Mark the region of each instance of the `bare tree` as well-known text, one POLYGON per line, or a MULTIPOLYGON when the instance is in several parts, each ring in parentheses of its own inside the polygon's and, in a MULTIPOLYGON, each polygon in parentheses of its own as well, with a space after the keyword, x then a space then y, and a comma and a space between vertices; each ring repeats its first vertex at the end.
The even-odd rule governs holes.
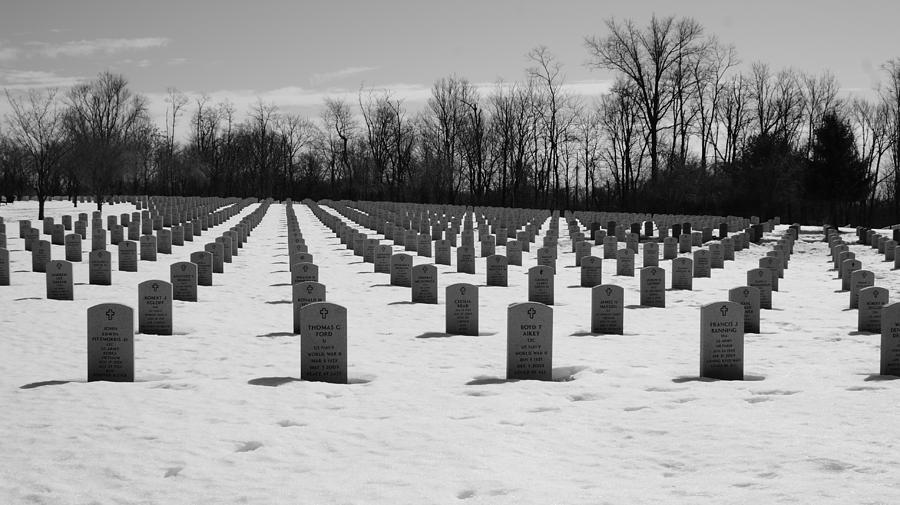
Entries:
POLYGON ((100 74, 96 80, 76 85, 68 92, 67 124, 77 147, 78 158, 82 163, 92 190, 96 198, 98 210, 102 208, 103 196, 114 190, 122 169, 121 159, 141 120, 147 113, 145 98, 129 90, 127 81, 123 76, 105 72, 100 74))
POLYGON ((726 75, 738 62, 734 47, 723 45, 713 37, 706 49, 695 61, 692 69, 696 100, 697 128, 697 134, 699 138, 701 168, 705 170, 709 160, 711 149, 715 149, 718 139, 716 128, 720 108, 728 90, 726 75))
POLYGON ((282 166, 286 187, 282 188, 282 192, 289 196, 293 196, 297 169, 303 150, 311 144, 314 137, 314 131, 312 123, 307 119, 296 114, 282 114, 277 118, 275 127, 280 145, 280 151, 283 157, 282 166))
POLYGON ((724 83, 721 95, 722 101, 716 112, 716 132, 715 137, 718 139, 724 136, 724 146, 717 142, 714 146, 718 160, 728 164, 733 163, 737 158, 752 122, 753 111, 751 101, 752 90, 749 80, 742 75, 737 75, 724 83))
POLYGON ((464 179, 461 174, 460 139, 464 128, 466 111, 464 103, 471 100, 475 88, 465 79, 451 76, 434 82, 431 95, 427 102, 427 110, 423 117, 424 126, 429 130, 428 138, 432 139, 440 165, 434 168, 431 179, 435 193, 446 191, 447 201, 454 202, 464 179))
POLYGON ((601 151, 601 158, 609 171, 615 185, 614 189, 620 208, 629 209, 641 178, 643 162, 648 144, 641 128, 641 106, 636 95, 640 93, 634 84, 628 81, 621 80, 616 82, 609 94, 602 96, 600 111, 600 122, 605 141, 604 147, 601 151))
POLYGON ((53 179, 67 150, 62 112, 57 97, 58 91, 54 88, 44 90, 30 89, 21 97, 16 97, 6 89, 5 93, 12 112, 5 118, 9 128, 8 135, 11 141, 26 153, 29 179, 38 199, 38 220, 44 219, 44 205, 53 179))
POLYGON ((834 76, 826 70, 818 78, 813 75, 805 74, 801 76, 804 111, 806 118, 807 143, 805 152, 807 157, 811 155, 814 136, 813 132, 821 122, 824 115, 829 112, 833 112, 841 105, 838 96, 839 86, 834 76))
POLYGON ((535 84, 535 88, 541 95, 542 100, 534 103, 544 105, 539 110, 538 118, 541 129, 537 135, 545 141, 546 153, 544 162, 545 174, 552 174, 554 183, 554 193, 552 204, 553 209, 559 208, 560 178, 559 170, 560 160, 560 145, 565 139, 565 126, 568 126, 569 118, 564 118, 565 111, 570 105, 570 97, 563 92, 564 77, 561 72, 563 66, 549 51, 545 46, 539 46, 528 53, 528 58, 534 64, 527 69, 528 76, 535 84))
POLYGON ((676 19, 672 17, 659 18, 654 15, 648 28, 641 30, 630 19, 621 24, 610 18, 605 23, 609 33, 606 37, 589 37, 585 42, 592 59, 591 65, 598 68, 620 71, 633 86, 636 92, 635 98, 641 109, 641 119, 647 132, 651 173, 651 181, 656 182, 659 170, 659 135, 663 127, 662 123, 673 103, 673 95, 669 80, 679 59, 689 56, 700 50, 703 29, 700 24, 691 18, 676 19))
POLYGON ((353 199, 353 168, 350 162, 350 153, 349 148, 351 140, 355 134, 357 126, 348 103, 341 99, 325 98, 325 108, 322 113, 322 119, 325 126, 324 133, 324 138, 328 153, 332 195, 336 193, 336 186, 338 170, 342 172, 342 178, 346 184, 348 197, 353 199))

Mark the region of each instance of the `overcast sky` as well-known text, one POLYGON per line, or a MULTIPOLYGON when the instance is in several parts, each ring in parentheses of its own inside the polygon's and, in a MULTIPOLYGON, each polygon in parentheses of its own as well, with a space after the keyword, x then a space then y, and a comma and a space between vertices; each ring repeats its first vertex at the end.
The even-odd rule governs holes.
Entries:
POLYGON ((563 63, 566 80, 583 94, 600 93, 612 76, 607 72, 588 69, 584 37, 604 34, 604 18, 631 18, 643 27, 653 14, 693 17, 723 42, 734 44, 744 65, 761 60, 778 69, 789 66, 814 74, 830 68, 845 91, 870 90, 881 77, 879 65, 900 55, 900 4, 895 0, 820 1, 766 0, 753 2, 680 0, 617 0, 427 1, 423 0, 297 1, 161 0, 145 1, 5 1, 0 11, 0 88, 17 89, 38 86, 65 86, 107 70, 126 75, 133 90, 147 94, 158 110, 167 87, 229 99, 240 109, 258 98, 315 116, 323 95, 354 95, 361 85, 392 89, 413 108, 426 97, 434 80, 454 73, 476 83, 522 80, 529 49, 544 44, 563 63))

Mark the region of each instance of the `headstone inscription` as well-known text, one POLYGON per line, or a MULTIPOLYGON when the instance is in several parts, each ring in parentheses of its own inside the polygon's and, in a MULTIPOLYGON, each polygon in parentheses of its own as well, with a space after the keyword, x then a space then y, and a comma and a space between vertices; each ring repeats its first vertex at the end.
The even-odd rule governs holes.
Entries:
POLYGON ((138 331, 143 334, 172 335, 172 285, 166 281, 151 279, 138 284, 138 331))
POLYGON ((315 302, 305 305, 301 310, 301 326, 300 330, 301 354, 301 380, 312 381, 348 384, 347 359, 347 309, 339 305, 327 302, 315 302))
POLYGON ((595 286, 591 290, 591 332, 603 334, 623 334, 624 321, 624 289, 620 286, 608 284, 595 286))
POLYGON ((510 305, 508 310, 507 319, 507 380, 552 380, 552 349, 553 315, 552 308, 540 303, 529 302, 510 305))
POLYGON ((479 331, 479 296, 477 286, 464 283, 457 283, 447 287, 445 294, 445 333, 453 335, 466 335, 477 336, 479 331))
POLYGON ((292 284, 292 291, 293 321, 293 331, 297 334, 301 333, 302 329, 302 309, 307 305, 311 303, 326 302, 326 289, 325 285, 318 282, 310 281, 292 284))
POLYGON ((112 303, 104 303, 90 307, 87 312, 87 378, 88 382, 99 381, 134 382, 134 324, 133 309, 125 305, 112 303))
POLYGON ((743 324, 744 320, 744 309, 741 304, 733 302, 715 302, 701 307, 700 364, 700 377, 728 380, 743 380, 744 332, 743 324))

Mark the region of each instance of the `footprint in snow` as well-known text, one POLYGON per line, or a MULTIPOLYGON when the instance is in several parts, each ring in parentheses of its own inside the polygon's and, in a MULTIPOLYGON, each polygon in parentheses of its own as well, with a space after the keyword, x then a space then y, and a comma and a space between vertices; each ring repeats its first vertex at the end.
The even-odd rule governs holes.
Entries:
POLYGON ((248 441, 243 444, 237 448, 235 452, 249 452, 254 451, 260 448, 263 444, 259 442, 253 441, 248 441))
POLYGON ((164 478, 175 477, 183 470, 183 467, 173 467, 167 469, 164 478))
POLYGON ((461 500, 463 500, 471 498, 475 496, 476 494, 474 490, 464 490, 457 494, 457 498, 461 500))

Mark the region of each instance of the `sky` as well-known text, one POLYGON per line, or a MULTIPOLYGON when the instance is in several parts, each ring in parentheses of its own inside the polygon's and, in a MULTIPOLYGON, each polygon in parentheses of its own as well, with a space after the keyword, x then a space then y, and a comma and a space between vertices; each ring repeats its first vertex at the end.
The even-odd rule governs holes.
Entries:
MULTIPOLYGON (((486 93, 499 78, 507 82, 524 79, 528 50, 543 44, 562 63, 565 80, 574 92, 590 96, 606 91, 613 76, 609 71, 590 68, 584 37, 605 35, 604 19, 631 19, 643 27, 653 15, 695 18, 709 34, 735 47, 744 67, 761 60, 776 69, 791 67, 814 74, 830 69, 845 92, 870 92, 881 78, 879 65, 900 55, 900 33, 895 29, 900 10, 896 0, 820 1, 712 1, 502 0, 418 1, 414 0, 250 1, 207 0, 175 1, 4 1, 0 9, 0 87, 13 91, 36 87, 64 87, 106 71, 123 74, 133 90, 148 96, 153 114, 162 122, 167 88, 175 87, 194 98, 205 92, 215 101, 229 99, 240 113, 259 100, 313 117, 318 115, 324 96, 343 97, 355 103, 360 87, 388 88, 413 110, 424 103, 435 80, 452 74, 467 78, 486 93)), ((0 113, 8 106, 2 99, 0 113)))

